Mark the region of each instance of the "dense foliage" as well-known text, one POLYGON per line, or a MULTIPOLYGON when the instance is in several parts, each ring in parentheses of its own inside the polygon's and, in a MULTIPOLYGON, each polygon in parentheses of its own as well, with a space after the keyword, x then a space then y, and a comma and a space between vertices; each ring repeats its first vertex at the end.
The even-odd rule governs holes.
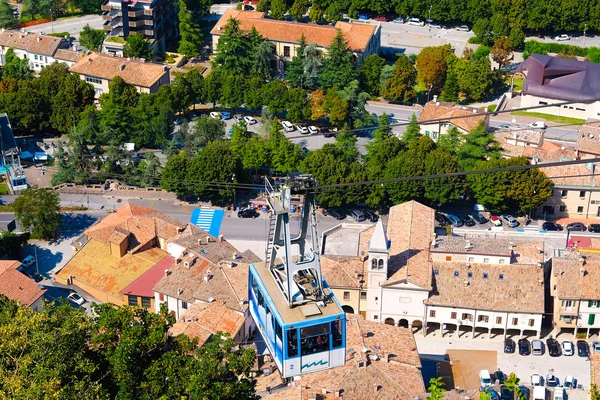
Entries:
POLYGON ((60 203, 59 194, 53 191, 34 188, 27 188, 16 198, 12 206, 17 220, 21 226, 26 231, 31 231, 31 237, 35 239, 53 239, 61 225, 62 216, 59 209, 60 203))
POLYGON ((18 398, 37 399, 57 398, 64 399, 165 399, 256 399, 254 392, 255 381, 247 377, 255 359, 255 351, 237 346, 226 336, 217 333, 206 345, 198 347, 197 339, 191 340, 183 334, 172 339, 167 333, 175 319, 163 308, 160 313, 152 313, 140 308, 122 307, 106 304, 93 306, 95 317, 88 316, 83 309, 75 309, 65 302, 58 306, 47 304, 43 311, 39 312, 18 305, 1 297, 0 302, 0 380, 0 399, 14 399, 18 398))

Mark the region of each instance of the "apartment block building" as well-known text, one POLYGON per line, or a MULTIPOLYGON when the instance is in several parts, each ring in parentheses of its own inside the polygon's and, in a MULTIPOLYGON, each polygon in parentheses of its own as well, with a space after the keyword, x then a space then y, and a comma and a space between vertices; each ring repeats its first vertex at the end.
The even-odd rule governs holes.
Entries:
POLYGON ((175 0, 105 0, 101 7, 103 13, 102 17, 105 21, 104 28, 112 36, 127 38, 129 34, 140 34, 150 41, 152 48, 156 51, 166 51, 167 43, 175 39, 178 34, 177 6, 175 0))

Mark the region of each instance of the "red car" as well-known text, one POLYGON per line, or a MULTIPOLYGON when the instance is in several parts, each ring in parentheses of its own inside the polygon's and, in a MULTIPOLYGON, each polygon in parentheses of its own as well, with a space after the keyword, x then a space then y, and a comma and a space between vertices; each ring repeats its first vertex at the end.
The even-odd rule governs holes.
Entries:
POLYGON ((387 17, 383 16, 379 16, 375 18, 376 21, 387 22, 390 20, 387 17))
POLYGON ((494 215, 495 216, 491 216, 490 221, 491 221, 493 225, 497 226, 501 226, 502 224, 502 222, 498 216, 494 215))

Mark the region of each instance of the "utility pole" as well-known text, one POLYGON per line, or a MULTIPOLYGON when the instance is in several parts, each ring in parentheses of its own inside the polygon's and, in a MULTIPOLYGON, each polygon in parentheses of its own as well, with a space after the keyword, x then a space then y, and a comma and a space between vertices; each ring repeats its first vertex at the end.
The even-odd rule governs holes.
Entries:
POLYGON ((53 28, 53 19, 52 10, 51 8, 49 9, 51 21, 51 27, 52 33, 54 33, 53 28))
POLYGON ((39 270, 37 254, 37 247, 38 246, 34 245, 34 253, 36 268, 36 273, 39 274, 39 270))
POLYGON ((583 37, 583 47, 585 47, 586 32, 587 28, 587 23, 584 24, 583 37))

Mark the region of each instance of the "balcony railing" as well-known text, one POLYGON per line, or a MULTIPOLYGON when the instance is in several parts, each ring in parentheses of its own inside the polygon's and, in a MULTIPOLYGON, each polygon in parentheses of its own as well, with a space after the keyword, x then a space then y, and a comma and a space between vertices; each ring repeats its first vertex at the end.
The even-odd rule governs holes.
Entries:
POLYGON ((153 10, 149 9, 151 10, 142 10, 128 11, 128 16, 133 18, 145 16, 152 16, 153 14, 153 10))

